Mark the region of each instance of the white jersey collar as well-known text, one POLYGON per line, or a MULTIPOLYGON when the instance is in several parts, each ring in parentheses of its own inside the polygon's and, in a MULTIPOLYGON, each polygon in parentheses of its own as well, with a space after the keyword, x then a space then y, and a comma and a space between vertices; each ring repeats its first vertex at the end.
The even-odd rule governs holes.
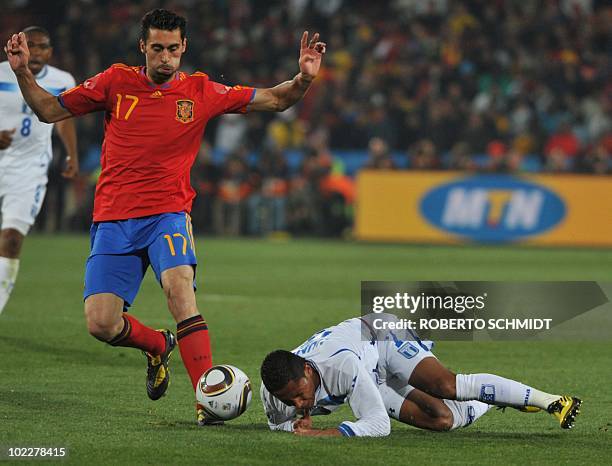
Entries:
POLYGON ((44 66, 41 70, 36 76, 35 74, 35 79, 38 80, 44 78, 48 73, 48 65, 44 65, 44 66))

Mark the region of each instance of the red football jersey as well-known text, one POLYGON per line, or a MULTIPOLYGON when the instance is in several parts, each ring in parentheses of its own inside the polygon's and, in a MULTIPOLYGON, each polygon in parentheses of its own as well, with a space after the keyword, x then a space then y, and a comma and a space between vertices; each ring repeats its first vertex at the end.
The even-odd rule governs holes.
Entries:
POLYGON ((211 81, 206 74, 198 72, 190 75, 178 71, 173 80, 161 86, 156 85, 147 78, 143 67, 131 67, 121 64, 116 64, 76 87, 66 91, 59 96, 60 103, 75 116, 97 111, 105 111, 105 132, 101 156, 101 174, 96 188, 93 221, 121 220, 177 211, 190 212, 195 193, 190 184, 190 171, 200 147, 204 129, 209 119, 224 113, 245 112, 256 91, 252 87, 230 87, 211 81))

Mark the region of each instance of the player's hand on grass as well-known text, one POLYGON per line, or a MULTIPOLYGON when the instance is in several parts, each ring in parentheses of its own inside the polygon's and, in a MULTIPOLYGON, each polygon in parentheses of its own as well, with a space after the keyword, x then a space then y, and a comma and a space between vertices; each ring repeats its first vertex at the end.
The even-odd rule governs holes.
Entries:
POLYGON ((27 41, 25 33, 21 32, 18 34, 13 34, 7 43, 4 49, 11 67, 14 72, 26 71, 29 61, 30 53, 27 45, 27 41))
POLYGON ((306 30, 302 35, 301 42, 299 65, 300 71, 303 79, 307 81, 312 81, 317 75, 319 71, 323 54, 325 53, 326 47, 325 43, 319 41, 319 33, 315 33, 309 42, 308 39, 309 34, 306 30))
POLYGON ((7 148, 11 145, 13 138, 13 134, 15 133, 16 129, 14 128, 10 130, 4 130, 0 131, 0 150, 3 150, 7 148))
POLYGON ((311 429, 312 427, 312 420, 308 411, 306 411, 303 417, 294 422, 293 425, 294 431, 300 429, 311 429))
POLYGON ((78 159, 76 156, 66 156, 65 161, 65 167, 62 173, 63 177, 70 179, 74 178, 78 174, 79 170, 78 159))

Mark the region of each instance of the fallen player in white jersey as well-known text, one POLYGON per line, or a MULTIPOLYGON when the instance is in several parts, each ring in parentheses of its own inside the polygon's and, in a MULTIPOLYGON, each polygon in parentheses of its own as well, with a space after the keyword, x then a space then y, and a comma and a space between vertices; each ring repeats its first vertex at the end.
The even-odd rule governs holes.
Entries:
POLYGON ((430 342, 401 340, 392 332, 376 333, 366 319, 355 318, 318 332, 293 351, 278 350, 268 354, 261 366, 262 387, 260 393, 270 429, 310 436, 385 436, 390 434, 390 417, 419 428, 441 431, 451 430, 470 425, 492 406, 510 407, 529 412, 544 410, 553 415, 564 429, 572 428, 581 403, 578 398, 548 394, 518 382, 490 374, 454 374, 444 367, 432 353, 430 342), (344 421, 335 429, 313 429, 311 416, 330 413, 347 401, 357 421, 344 421))

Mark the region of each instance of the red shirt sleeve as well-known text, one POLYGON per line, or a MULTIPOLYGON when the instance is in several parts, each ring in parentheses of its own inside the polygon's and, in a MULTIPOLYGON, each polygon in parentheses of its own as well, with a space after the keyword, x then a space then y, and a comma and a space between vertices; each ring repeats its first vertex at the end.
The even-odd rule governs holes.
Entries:
POLYGON ((88 79, 81 84, 60 94, 58 97, 60 104, 76 116, 106 109, 109 90, 113 71, 112 67, 88 79))
POLYGON ((204 92, 205 101, 212 107, 212 116, 217 116, 226 113, 245 113, 247 105, 253 100, 255 93, 255 89, 247 86, 235 86, 231 87, 213 81, 207 80, 205 85, 204 92))

